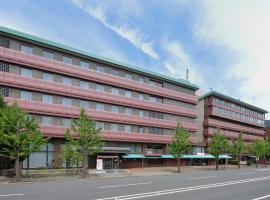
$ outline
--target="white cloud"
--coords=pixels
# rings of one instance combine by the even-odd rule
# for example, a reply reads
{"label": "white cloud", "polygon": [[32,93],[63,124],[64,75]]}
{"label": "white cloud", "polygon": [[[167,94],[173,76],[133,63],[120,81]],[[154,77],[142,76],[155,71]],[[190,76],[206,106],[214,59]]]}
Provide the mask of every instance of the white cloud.
{"label": "white cloud", "polygon": [[221,44],[230,49],[236,52],[237,60],[232,66],[228,66],[228,72],[224,76],[227,78],[233,78],[238,80],[242,83],[234,88],[238,91],[238,92],[242,100],[247,101],[270,111],[270,82],[268,81],[270,72],[270,60],[269,56],[270,48],[270,1],[241,0],[237,1],[232,0],[214,1],[205,1],[203,7],[204,9],[194,29],[196,36],[203,41]]}
{"label": "white cloud", "polygon": [[84,0],[72,0],[72,2],[88,13],[99,21],[106,27],[110,29],[116,33],[123,38],[127,39],[130,43],[152,58],[157,60],[159,59],[159,55],[158,54],[154,49],[154,43],[153,41],[149,41],[147,35],[143,34],[139,29],[140,28],[133,28],[129,27],[129,25],[124,23],[120,24],[114,24],[110,23],[106,16],[105,8],[100,5],[94,6]]}
{"label": "white cloud", "polygon": [[164,62],[164,64],[165,68],[169,71],[170,75],[176,77],[186,78],[186,70],[188,67],[189,71],[189,80],[192,82],[203,84],[204,83],[203,79],[196,69],[195,65],[192,61],[191,57],[186,53],[182,45],[179,41],[162,41],[162,46],[166,53],[166,58]]}

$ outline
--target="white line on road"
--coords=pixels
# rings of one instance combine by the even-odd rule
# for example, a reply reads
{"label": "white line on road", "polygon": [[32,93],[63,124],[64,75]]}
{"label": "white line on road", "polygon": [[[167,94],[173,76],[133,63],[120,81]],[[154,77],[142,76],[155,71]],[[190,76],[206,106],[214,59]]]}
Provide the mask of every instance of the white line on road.
{"label": "white line on road", "polygon": [[213,178],[217,176],[208,176],[206,177],[198,177],[188,178],[191,180],[204,179]]}
{"label": "white line on road", "polygon": [[0,197],[4,197],[15,196],[23,196],[25,194],[7,194],[5,195],[0,195]]}
{"label": "white line on road", "polygon": [[98,187],[101,189],[107,188],[122,187],[130,186],[139,185],[143,185],[150,184],[153,182],[146,182],[142,183],[136,183],[130,184],[118,185],[104,186]]}
{"label": "white line on road", "polygon": [[270,178],[270,176],[266,176],[268,177],[262,177],[246,179],[232,181],[226,182],[217,183],[213,184],[201,185],[191,187],[179,188],[174,189],[157,191],[145,193],[140,193],[131,195],[119,196],[105,198],[99,199],[95,199],[98,200],[126,200],[143,198],[157,196],[175,193],[185,192],[187,191],[200,190],[204,189],[220,187],[225,186],[238,184],[252,182],[260,181],[265,180],[269,180]]}
{"label": "white line on road", "polygon": [[259,200],[264,199],[270,197],[270,195],[265,195],[267,196],[264,196],[257,198],[251,200]]}
{"label": "white line on road", "polygon": [[246,173],[240,173],[236,175],[242,175],[255,174],[257,172],[248,172]]}

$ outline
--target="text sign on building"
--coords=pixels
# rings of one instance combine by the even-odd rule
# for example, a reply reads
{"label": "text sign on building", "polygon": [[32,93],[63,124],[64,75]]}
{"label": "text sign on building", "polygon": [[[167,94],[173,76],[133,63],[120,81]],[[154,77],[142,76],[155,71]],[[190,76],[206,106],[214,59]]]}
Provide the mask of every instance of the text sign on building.
{"label": "text sign on building", "polygon": [[96,170],[99,171],[103,170],[103,160],[101,159],[97,159],[96,166]]}

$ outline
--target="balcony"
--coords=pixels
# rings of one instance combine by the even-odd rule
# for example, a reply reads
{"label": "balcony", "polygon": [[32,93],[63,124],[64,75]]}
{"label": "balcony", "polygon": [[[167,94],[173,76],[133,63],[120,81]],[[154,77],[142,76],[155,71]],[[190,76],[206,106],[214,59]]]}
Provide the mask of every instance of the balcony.
{"label": "balcony", "polygon": [[79,87],[73,86],[69,86],[59,83],[45,81],[38,79],[25,77],[15,74],[0,72],[0,84],[12,87],[41,92],[54,94],[59,95],[91,100],[112,104],[127,106],[138,108],[142,108],[150,110],[179,115],[191,117],[195,118],[197,116],[195,110],[164,104],[140,100],[119,95],[114,95],[109,93],[101,92],[89,89],[84,89]]}
{"label": "balcony", "polygon": [[198,99],[195,95],[191,95],[187,94],[164,88],[160,88],[146,84],[131,80],[128,80],[124,78],[118,77],[113,76],[105,73],[100,73],[93,70],[87,69],[83,69],[78,66],[74,65],[66,64],[62,62],[52,60],[44,58],[40,56],[31,55],[22,53],[22,52],[6,48],[0,47],[0,58],[1,60],[21,65],[43,70],[50,71],[56,73],[64,74],[69,75],[73,77],[81,78],[89,80],[117,86],[137,91],[139,91],[155,95],[169,98],[186,102],[193,104],[197,104]]}

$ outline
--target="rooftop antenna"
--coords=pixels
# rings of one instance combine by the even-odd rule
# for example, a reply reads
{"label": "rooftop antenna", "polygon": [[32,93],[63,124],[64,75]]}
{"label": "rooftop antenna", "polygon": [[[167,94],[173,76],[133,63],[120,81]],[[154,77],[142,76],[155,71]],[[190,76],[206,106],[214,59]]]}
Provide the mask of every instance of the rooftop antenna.
{"label": "rooftop antenna", "polygon": [[187,67],[186,72],[186,79],[188,82],[189,78],[189,69]]}

